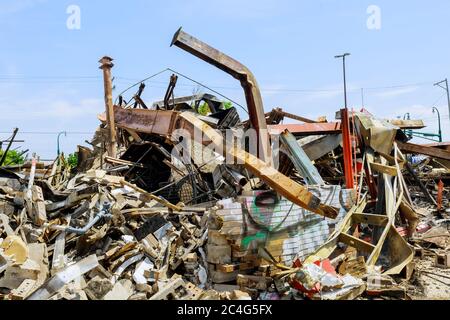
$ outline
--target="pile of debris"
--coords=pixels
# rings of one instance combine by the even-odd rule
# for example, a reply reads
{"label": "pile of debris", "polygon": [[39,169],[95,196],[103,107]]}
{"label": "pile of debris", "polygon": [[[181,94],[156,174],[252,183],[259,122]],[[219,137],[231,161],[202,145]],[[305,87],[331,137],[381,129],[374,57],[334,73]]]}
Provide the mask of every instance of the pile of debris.
{"label": "pile of debris", "polygon": [[[250,120],[242,122],[235,107],[209,94],[174,98],[177,75],[172,75],[164,100],[148,107],[141,97],[146,85],[142,83],[128,103],[121,94],[116,105],[112,103],[111,58],[105,57],[100,61],[104,72],[106,113],[98,117],[102,123],[90,143],[93,149],[79,146],[77,167],[71,167],[61,154],[52,164],[43,164],[35,157],[23,165],[0,168],[0,296],[4,299],[64,299],[68,300],[255,299],[268,300],[291,299],[404,299],[430,297],[422,277],[433,277],[447,286],[450,275],[449,230],[449,201],[450,153],[446,145],[426,146],[410,144],[403,130],[423,127],[423,123],[415,121],[389,121],[376,118],[365,110],[358,112],[341,109],[335,123],[323,118],[313,120],[285,112],[279,107],[265,114],[256,80],[249,70],[238,62],[180,30],[175,35],[173,44],[220,68],[240,81],[246,97]],[[285,117],[296,120],[299,124],[280,124]]]}

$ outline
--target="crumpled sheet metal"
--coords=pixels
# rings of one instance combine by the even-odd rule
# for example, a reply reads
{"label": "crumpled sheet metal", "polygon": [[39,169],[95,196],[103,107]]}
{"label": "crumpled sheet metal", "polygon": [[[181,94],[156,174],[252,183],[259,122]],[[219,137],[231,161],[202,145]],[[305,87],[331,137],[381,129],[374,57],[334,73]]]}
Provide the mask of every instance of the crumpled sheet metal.
{"label": "crumpled sheet metal", "polygon": [[384,120],[377,119],[362,113],[355,113],[355,122],[361,137],[364,143],[369,146],[376,151],[385,154],[389,154],[392,150],[393,143],[396,135],[399,128],[388,122]]}

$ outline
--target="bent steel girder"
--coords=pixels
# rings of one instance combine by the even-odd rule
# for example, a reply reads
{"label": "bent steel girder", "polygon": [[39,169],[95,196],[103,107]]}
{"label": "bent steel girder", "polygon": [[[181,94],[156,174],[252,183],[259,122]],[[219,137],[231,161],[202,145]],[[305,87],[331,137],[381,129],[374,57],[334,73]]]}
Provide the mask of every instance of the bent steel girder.
{"label": "bent steel girder", "polygon": [[250,70],[245,66],[239,62],[216,49],[188,34],[180,29],[175,34],[171,45],[174,45],[213,65],[232,76],[240,82],[245,94],[247,106],[252,127],[257,131],[259,139],[259,158],[262,160],[271,160],[271,152],[267,127],[262,98],[256,79]]}

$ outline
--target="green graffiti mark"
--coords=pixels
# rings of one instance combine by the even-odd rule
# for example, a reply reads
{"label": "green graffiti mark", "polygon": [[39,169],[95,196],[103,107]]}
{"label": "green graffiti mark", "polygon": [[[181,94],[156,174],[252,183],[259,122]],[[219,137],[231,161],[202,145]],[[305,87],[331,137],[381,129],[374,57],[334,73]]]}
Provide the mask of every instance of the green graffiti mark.
{"label": "green graffiti mark", "polygon": [[265,242],[267,238],[268,235],[267,232],[263,232],[261,231],[257,233],[256,234],[247,236],[242,239],[241,244],[244,249],[247,249],[251,242],[255,240],[259,242]]}

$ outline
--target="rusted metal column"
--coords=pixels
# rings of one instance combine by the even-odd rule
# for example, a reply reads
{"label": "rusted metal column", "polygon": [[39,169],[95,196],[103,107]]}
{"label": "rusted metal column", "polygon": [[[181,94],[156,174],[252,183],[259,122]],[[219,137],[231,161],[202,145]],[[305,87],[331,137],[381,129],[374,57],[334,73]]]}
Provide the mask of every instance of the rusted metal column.
{"label": "rusted metal column", "polygon": [[440,180],[438,184],[438,188],[437,203],[437,209],[439,212],[442,208],[443,194],[444,188],[444,184],[442,180]]}
{"label": "rusted metal column", "polygon": [[350,131],[350,125],[349,118],[348,109],[341,109],[341,124],[343,144],[343,159],[344,163],[345,183],[347,189],[353,189],[354,187],[353,161],[353,160]]}
{"label": "rusted metal column", "polygon": [[105,56],[98,62],[101,63],[100,69],[104,70],[103,71],[104,85],[105,101],[106,115],[107,125],[109,129],[109,139],[107,147],[108,155],[115,158],[117,145],[116,144],[116,132],[114,116],[114,112],[112,94],[112,89],[111,68],[115,65],[112,63],[113,59],[107,56]]}
{"label": "rusted metal column", "polygon": [[216,49],[186,33],[180,29],[175,34],[171,45],[174,45],[213,65],[232,76],[240,82],[245,94],[251,124],[258,134],[259,144],[258,152],[260,160],[272,162],[271,152],[264,109],[261,94],[256,79],[249,69],[239,62],[228,56]]}

